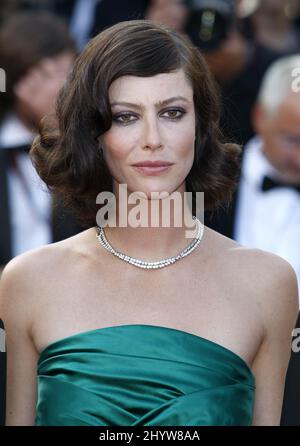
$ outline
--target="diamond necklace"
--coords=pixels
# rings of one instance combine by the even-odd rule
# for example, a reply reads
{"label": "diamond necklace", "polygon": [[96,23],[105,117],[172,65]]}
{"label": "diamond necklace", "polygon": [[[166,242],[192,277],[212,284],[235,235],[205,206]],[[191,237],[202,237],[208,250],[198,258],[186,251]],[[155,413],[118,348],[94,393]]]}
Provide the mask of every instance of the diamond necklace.
{"label": "diamond necklace", "polygon": [[169,258],[154,262],[149,262],[142,260],[137,259],[119,252],[117,251],[111,246],[106,237],[104,231],[102,227],[97,226],[97,237],[100,243],[105,249],[113,254],[122,260],[140,268],[149,269],[155,269],[164,267],[174,263],[178,260],[186,256],[192,252],[199,244],[202,239],[204,230],[204,226],[196,216],[191,217],[196,221],[197,227],[197,232],[196,236],[190,244],[183,250],[175,256]]}

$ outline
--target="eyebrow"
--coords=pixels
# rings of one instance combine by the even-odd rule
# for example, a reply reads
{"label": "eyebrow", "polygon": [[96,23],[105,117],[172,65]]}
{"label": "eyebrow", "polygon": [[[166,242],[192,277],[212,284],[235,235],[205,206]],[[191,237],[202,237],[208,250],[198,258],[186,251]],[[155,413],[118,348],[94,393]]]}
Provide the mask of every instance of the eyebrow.
{"label": "eyebrow", "polygon": [[[158,102],[154,105],[158,108],[169,104],[172,102],[179,100],[186,101],[184,102],[190,103],[190,101],[186,98],[182,96],[177,96],[161,101]],[[143,110],[144,108],[145,107],[141,104],[136,104],[128,102],[120,101],[122,102],[112,102],[111,105],[112,107],[117,105],[121,105],[131,107],[139,110]]]}

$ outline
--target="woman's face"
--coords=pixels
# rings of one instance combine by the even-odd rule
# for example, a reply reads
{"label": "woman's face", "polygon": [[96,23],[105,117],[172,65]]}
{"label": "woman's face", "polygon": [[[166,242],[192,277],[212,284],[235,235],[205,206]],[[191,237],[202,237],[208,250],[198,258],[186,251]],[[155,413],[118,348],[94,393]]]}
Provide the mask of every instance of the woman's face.
{"label": "woman's face", "polygon": [[[182,69],[172,73],[165,73],[150,77],[123,76],[115,80],[109,88],[109,98],[112,111],[113,119],[111,128],[98,139],[103,151],[105,160],[113,178],[114,192],[119,184],[126,184],[128,192],[142,192],[151,199],[151,192],[166,192],[170,194],[175,191],[185,192],[185,180],[193,164],[196,123],[192,87],[186,78]],[[146,161],[160,161],[172,163],[165,171],[155,172],[136,168],[133,164]]]}

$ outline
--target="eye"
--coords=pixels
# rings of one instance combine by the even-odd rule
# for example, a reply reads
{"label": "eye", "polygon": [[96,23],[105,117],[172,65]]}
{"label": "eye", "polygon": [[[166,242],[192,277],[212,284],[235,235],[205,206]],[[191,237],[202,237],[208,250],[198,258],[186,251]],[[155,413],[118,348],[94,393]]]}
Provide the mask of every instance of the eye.
{"label": "eye", "polygon": [[[136,120],[134,116],[134,115],[127,113],[121,113],[123,114],[119,114],[112,117],[113,121],[119,124],[124,125],[125,123],[125,125],[135,120]],[[135,119],[130,119],[130,118],[134,118]]]}
{"label": "eye", "polygon": [[176,120],[181,119],[186,112],[185,110],[177,108],[176,109],[174,108],[175,109],[170,109],[165,111],[163,114],[168,113],[171,120]]}

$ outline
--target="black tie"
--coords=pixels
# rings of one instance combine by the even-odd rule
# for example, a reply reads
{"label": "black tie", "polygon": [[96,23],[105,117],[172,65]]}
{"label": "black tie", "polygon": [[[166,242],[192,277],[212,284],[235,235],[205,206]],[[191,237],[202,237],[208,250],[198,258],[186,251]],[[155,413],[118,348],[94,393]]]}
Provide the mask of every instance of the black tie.
{"label": "black tie", "polygon": [[300,184],[294,184],[296,185],[281,182],[274,180],[266,175],[267,176],[264,176],[261,186],[261,190],[265,192],[266,191],[268,191],[274,188],[281,187],[287,187],[291,189],[293,189],[300,193]]}

